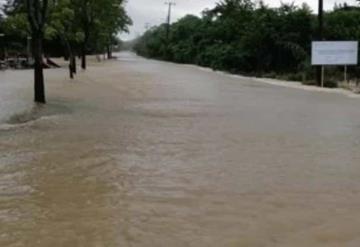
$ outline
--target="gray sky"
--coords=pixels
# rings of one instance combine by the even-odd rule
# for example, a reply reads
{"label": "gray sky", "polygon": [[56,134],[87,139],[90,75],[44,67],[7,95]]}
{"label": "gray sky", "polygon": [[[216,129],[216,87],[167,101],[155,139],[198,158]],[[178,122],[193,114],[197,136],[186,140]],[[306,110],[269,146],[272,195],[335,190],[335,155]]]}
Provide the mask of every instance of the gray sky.
{"label": "gray sky", "polygon": [[[146,22],[150,25],[158,25],[166,21],[165,20],[167,15],[167,6],[164,2],[170,0],[127,0],[126,7],[129,15],[133,21],[133,26],[130,27],[130,33],[128,34],[124,33],[119,36],[125,40],[130,40],[142,34],[145,30]],[[177,3],[173,8],[172,15],[172,22],[188,14],[200,15],[204,9],[214,7],[216,2],[221,0],[171,0]],[[316,13],[318,0],[264,0],[264,2],[270,6],[275,7],[279,6],[281,2],[287,3],[291,2],[295,2],[295,4],[300,5],[304,2],[308,4]],[[356,4],[356,0],[324,0],[324,8],[327,10],[332,9],[335,3],[341,3],[345,2],[349,4]],[[0,6],[3,0],[0,0]]]}
{"label": "gray sky", "polygon": [[[121,34],[120,37],[125,40],[132,39],[142,34],[145,30],[146,23],[153,25],[157,25],[165,21],[167,13],[167,6],[164,4],[166,0],[128,0],[126,7],[129,15],[132,19],[134,23],[130,30],[130,34]],[[175,0],[176,4],[173,8],[173,15],[172,22],[182,17],[187,14],[192,14],[199,15],[205,9],[214,7],[219,0]],[[295,2],[295,4],[300,5],[305,2],[316,12],[318,0],[281,0],[285,3],[290,2]],[[324,0],[324,9],[332,9],[335,3],[341,3],[346,2],[349,4],[355,4],[356,0]],[[279,6],[281,2],[280,0],[264,0],[265,3],[274,7]]]}

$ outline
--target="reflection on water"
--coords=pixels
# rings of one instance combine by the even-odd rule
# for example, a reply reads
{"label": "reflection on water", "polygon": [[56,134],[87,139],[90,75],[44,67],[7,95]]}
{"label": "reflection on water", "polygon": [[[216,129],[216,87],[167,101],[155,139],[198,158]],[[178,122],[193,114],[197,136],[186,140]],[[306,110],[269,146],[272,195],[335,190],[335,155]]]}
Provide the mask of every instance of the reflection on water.
{"label": "reflection on water", "polygon": [[[315,93],[258,84],[253,88],[251,82],[190,67],[145,60],[124,52],[118,60],[102,65],[93,64],[86,73],[81,73],[75,81],[67,81],[65,70],[50,70],[46,72],[48,93],[51,104],[43,109],[33,108],[23,102],[31,102],[31,90],[26,85],[29,72],[0,74],[0,116],[9,119],[11,111],[26,113],[13,116],[13,128],[0,128],[0,246],[11,247],[84,246],[88,247],[151,246],[358,246],[360,242],[360,216],[358,210],[360,205],[359,154],[360,128],[359,101],[335,94]],[[13,77],[13,84],[3,82]]]}

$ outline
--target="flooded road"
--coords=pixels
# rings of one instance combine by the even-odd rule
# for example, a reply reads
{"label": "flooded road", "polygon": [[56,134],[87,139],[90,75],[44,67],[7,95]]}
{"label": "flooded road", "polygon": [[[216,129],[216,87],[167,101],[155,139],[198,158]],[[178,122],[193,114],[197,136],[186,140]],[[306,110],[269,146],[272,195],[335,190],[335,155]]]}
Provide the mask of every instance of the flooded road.
{"label": "flooded road", "polygon": [[[31,71],[0,73],[0,202],[0,247],[153,247],[200,247],[327,246],[360,246],[360,101],[340,95],[278,87],[221,74],[190,66],[146,60],[124,52],[118,60],[99,64],[93,63],[86,73],[80,73],[75,81],[68,81],[66,69],[46,71],[49,104],[43,109],[38,109],[38,117],[27,123],[7,124],[11,111],[34,111],[29,103],[32,97]],[[20,114],[12,120],[22,119]]]}

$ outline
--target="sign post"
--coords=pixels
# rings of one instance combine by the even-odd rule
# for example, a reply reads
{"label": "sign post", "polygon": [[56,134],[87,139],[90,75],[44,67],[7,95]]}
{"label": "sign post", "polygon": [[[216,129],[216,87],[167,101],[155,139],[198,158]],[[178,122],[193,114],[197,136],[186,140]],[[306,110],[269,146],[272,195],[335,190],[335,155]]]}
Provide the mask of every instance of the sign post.
{"label": "sign post", "polygon": [[323,65],[321,67],[321,86],[323,89],[324,85],[324,75],[325,69]]}
{"label": "sign post", "polygon": [[312,52],[311,61],[312,65],[322,66],[322,72],[321,86],[324,87],[324,65],[341,65],[345,66],[344,71],[344,78],[347,82],[347,65],[358,65],[358,41],[313,41],[312,44]]}
{"label": "sign post", "polygon": [[347,83],[347,67],[345,64],[344,69],[344,82]]}

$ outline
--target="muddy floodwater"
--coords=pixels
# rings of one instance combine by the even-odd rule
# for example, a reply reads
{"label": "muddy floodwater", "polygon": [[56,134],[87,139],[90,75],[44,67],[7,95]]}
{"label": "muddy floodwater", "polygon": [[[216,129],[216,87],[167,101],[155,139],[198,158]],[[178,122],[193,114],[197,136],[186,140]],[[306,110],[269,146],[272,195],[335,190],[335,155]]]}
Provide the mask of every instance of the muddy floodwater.
{"label": "muddy floodwater", "polygon": [[354,99],[338,94],[306,91],[264,84],[248,79],[225,75],[192,66],[167,63],[143,59],[129,53],[121,53],[118,60],[100,63],[92,62],[87,72],[80,72],[74,82],[67,79],[67,69],[46,70],[48,105],[40,108],[32,105],[32,71],[0,71],[0,247],[143,247],[307,247],[311,246],[342,247],[360,247],[360,99]]}

